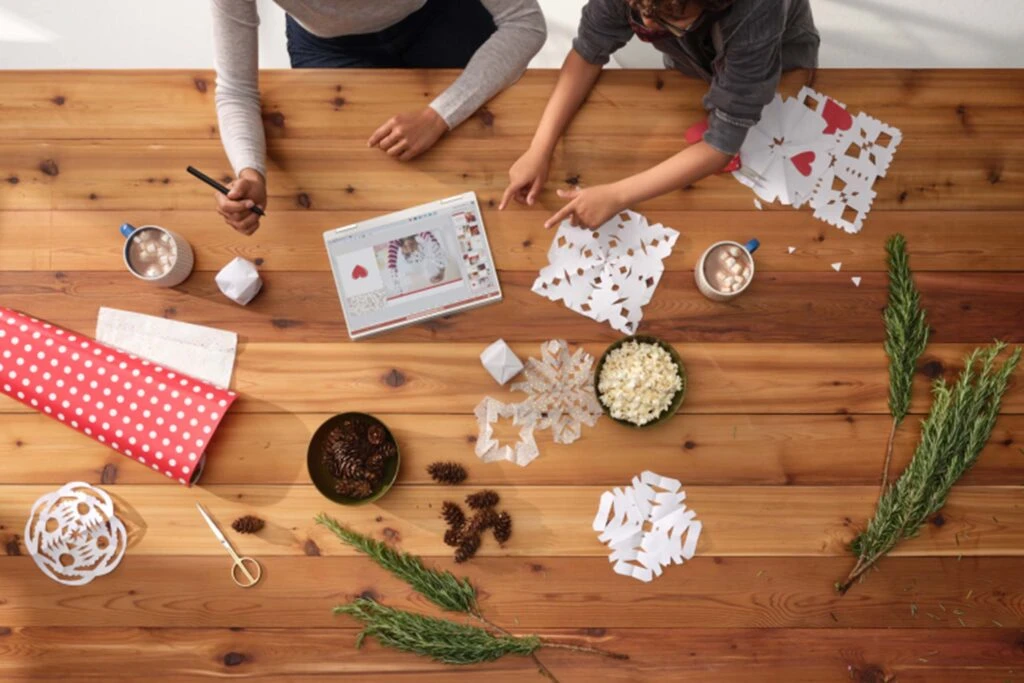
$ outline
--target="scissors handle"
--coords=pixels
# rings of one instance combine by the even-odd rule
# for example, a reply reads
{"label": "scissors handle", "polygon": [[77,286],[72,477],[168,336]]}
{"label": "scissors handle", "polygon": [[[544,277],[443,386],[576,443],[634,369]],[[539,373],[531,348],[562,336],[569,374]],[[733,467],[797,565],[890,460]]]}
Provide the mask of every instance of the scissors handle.
{"label": "scissors handle", "polygon": [[257,561],[250,557],[239,557],[237,562],[234,563],[231,568],[231,576],[233,581],[240,587],[247,588],[254,585],[261,579],[262,567]]}

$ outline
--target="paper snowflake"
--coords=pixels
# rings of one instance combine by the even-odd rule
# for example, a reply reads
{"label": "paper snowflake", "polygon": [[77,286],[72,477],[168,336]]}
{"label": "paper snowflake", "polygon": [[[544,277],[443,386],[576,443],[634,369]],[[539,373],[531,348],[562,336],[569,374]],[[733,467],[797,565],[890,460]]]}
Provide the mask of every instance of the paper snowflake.
{"label": "paper snowflake", "polygon": [[681,564],[694,556],[703,524],[696,520],[696,512],[687,508],[683,502],[686,496],[678,480],[662,476],[650,471],[645,471],[631,480],[633,485],[604,492],[601,496],[598,510],[593,523],[593,530],[601,533],[597,537],[611,549],[609,559],[616,573],[647,582],[662,574],[663,569],[672,563]]}
{"label": "paper snowflake", "polygon": [[517,424],[535,424],[537,429],[552,429],[554,442],[568,445],[581,437],[582,425],[593,427],[602,413],[593,385],[594,358],[581,347],[571,354],[568,345],[564,340],[552,340],[541,345],[542,355],[540,360],[530,358],[525,367],[523,380],[512,385],[513,390],[526,392],[528,396],[517,408]]}

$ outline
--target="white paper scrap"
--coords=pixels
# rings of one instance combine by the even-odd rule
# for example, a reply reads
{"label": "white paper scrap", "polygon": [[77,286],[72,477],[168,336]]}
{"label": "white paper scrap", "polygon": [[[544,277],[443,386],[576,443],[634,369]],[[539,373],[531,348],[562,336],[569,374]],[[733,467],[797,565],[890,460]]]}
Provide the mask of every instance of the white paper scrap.
{"label": "white paper scrap", "polygon": [[851,280],[856,287],[859,287],[861,283],[862,279],[860,276],[854,276],[850,278],[852,279]]}
{"label": "white paper scrap", "polygon": [[841,262],[831,263],[831,268],[838,272],[841,270],[842,264]]}
{"label": "white paper scrap", "polygon": [[753,203],[756,209],[759,210],[763,210],[763,206],[760,200],[756,198],[754,198]]}
{"label": "white paper scrap", "polygon": [[96,339],[148,360],[223,388],[228,388],[231,381],[237,346],[237,335],[233,332],[111,308],[101,307],[97,318]]}
{"label": "white paper scrap", "polygon": [[662,574],[664,568],[671,564],[681,564],[694,556],[703,524],[695,518],[697,513],[684,505],[685,495],[680,481],[646,471],[633,478],[633,485],[602,493],[593,525],[594,530],[601,532],[597,538],[610,548],[609,560],[615,573],[647,582]]}
{"label": "white paper scrap", "polygon": [[611,327],[626,334],[635,334],[642,318],[642,308],[650,302],[664,271],[663,260],[669,256],[679,236],[678,232],[660,224],[650,225],[644,217],[632,211],[623,211],[595,230],[572,226],[567,219],[560,225],[548,253],[549,265],[542,268],[532,287],[532,291],[552,301],[561,301],[572,310],[600,322],[608,322]]}
{"label": "white paper scrap", "polygon": [[796,247],[790,246],[787,248],[788,253],[791,254],[795,253],[796,249]]}

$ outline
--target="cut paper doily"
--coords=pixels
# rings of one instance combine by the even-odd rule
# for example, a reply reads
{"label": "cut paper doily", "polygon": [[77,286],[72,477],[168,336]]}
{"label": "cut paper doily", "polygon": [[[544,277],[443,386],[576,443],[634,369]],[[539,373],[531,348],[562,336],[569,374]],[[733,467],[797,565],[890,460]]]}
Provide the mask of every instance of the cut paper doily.
{"label": "cut paper doily", "polygon": [[568,345],[564,340],[552,340],[541,345],[541,360],[531,358],[527,361],[522,380],[510,386],[513,390],[526,392],[528,396],[519,407],[518,419],[521,424],[535,423],[538,430],[551,429],[555,443],[570,444],[580,438],[583,425],[593,427],[602,413],[593,385],[594,358],[581,347],[571,354]]}
{"label": "cut paper doily", "polygon": [[[540,454],[533,435],[535,423],[523,424],[518,415],[518,405],[505,404],[491,397],[485,397],[476,407],[474,411],[478,421],[479,433],[474,452],[484,462],[510,461],[520,466],[526,466]],[[520,426],[519,440],[515,445],[501,444],[494,438],[494,423],[501,418],[512,418],[514,424]]]}
{"label": "cut paper doily", "polygon": [[599,533],[598,539],[612,550],[609,557],[616,573],[647,582],[660,575],[669,564],[681,564],[694,556],[703,524],[695,518],[697,513],[683,503],[686,497],[680,481],[649,471],[645,471],[631,480],[633,485],[604,492],[601,497],[592,528]]}
{"label": "cut paper doily", "polygon": [[127,533],[124,525],[115,514],[113,501],[105,491],[84,482],[70,482],[56,491],[44,495],[35,502],[25,527],[24,539],[27,550],[39,568],[51,579],[66,585],[84,585],[116,568],[123,556],[127,546]]}

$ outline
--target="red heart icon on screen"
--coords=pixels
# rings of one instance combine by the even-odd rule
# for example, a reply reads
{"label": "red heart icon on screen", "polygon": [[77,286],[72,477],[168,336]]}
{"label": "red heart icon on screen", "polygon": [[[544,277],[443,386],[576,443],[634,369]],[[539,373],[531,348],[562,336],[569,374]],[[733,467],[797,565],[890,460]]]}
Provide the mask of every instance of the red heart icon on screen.
{"label": "red heart icon on screen", "polygon": [[832,99],[827,99],[822,113],[827,125],[823,132],[825,134],[830,134],[840,130],[849,130],[853,124],[852,116],[847,110],[836,104]]}
{"label": "red heart icon on screen", "polygon": [[807,176],[811,175],[811,166],[816,157],[815,153],[812,151],[806,151],[790,157],[790,160],[794,166],[802,175]]}
{"label": "red heart icon on screen", "polygon": [[362,265],[358,265],[353,268],[351,275],[354,280],[357,280],[361,278],[368,277],[368,271]]}

